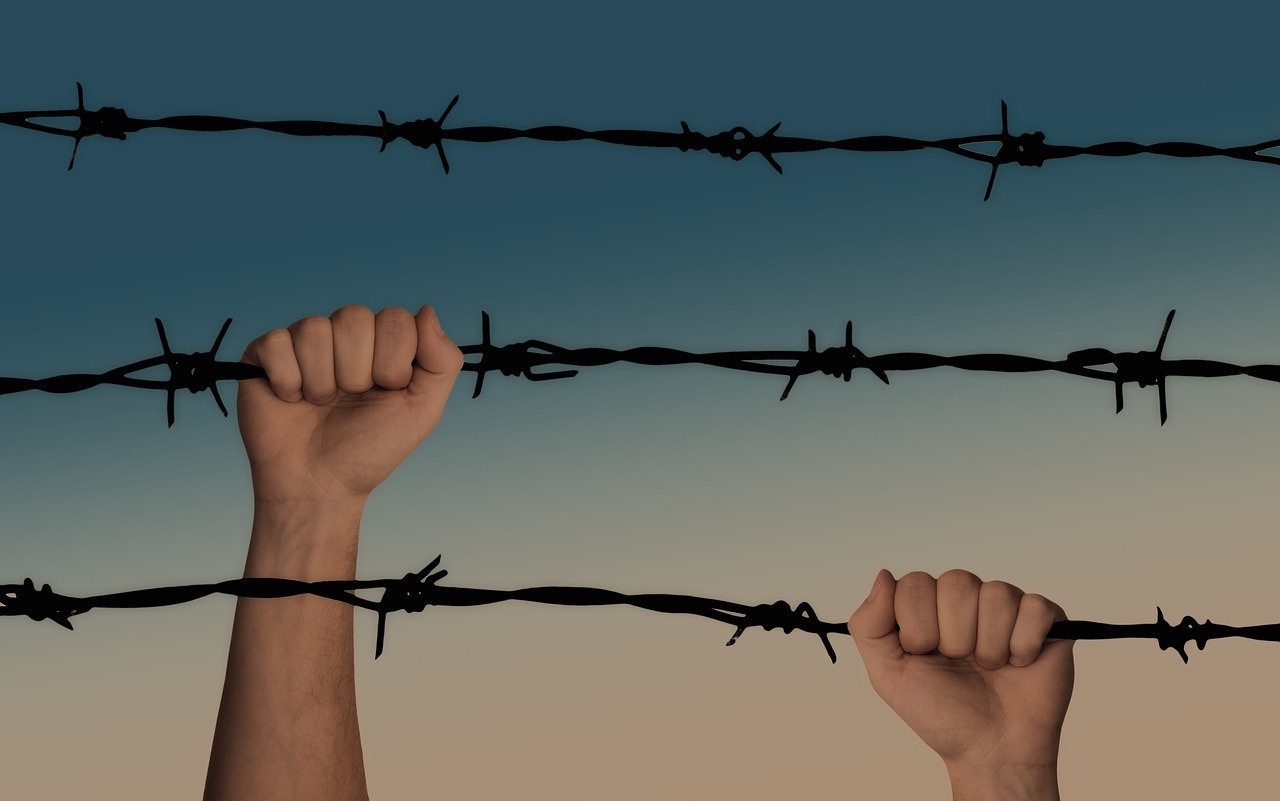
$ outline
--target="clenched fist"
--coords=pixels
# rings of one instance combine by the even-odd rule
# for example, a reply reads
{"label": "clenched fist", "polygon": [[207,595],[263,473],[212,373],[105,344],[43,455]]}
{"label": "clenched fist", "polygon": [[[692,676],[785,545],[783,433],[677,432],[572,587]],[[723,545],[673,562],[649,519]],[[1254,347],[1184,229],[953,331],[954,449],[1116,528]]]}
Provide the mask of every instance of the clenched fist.
{"label": "clenched fist", "polygon": [[1001,581],[984,582],[972,573],[953,569],[936,578],[924,572],[910,572],[897,581],[884,569],[877,576],[869,595],[848,622],[875,692],[945,761],[958,798],[1057,799],[1056,770],[1059,740],[1074,682],[1073,641],[1045,640],[1052,623],[1067,618],[1058,605]]}
{"label": "clenched fist", "polygon": [[423,306],[416,316],[401,308],[389,307],[375,314],[364,306],[342,306],[328,317],[313,316],[300,319],[285,329],[269,330],[246,347],[242,360],[263,367],[269,379],[240,381],[237,402],[237,417],[251,469],[255,500],[264,503],[301,503],[319,506],[362,502],[436,427],[463,362],[463,355],[442,330],[432,306]]}

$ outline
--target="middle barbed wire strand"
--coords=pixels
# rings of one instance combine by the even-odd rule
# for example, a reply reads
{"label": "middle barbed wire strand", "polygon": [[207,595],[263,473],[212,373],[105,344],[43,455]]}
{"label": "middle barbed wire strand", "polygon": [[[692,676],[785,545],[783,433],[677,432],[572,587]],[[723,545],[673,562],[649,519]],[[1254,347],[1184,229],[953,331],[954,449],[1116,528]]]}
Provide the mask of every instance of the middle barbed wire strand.
{"label": "middle barbed wire strand", "polygon": [[[459,347],[464,355],[478,357],[461,368],[476,375],[472,398],[480,397],[487,375],[494,372],[535,382],[573,378],[582,368],[624,363],[651,366],[697,365],[787,378],[779,400],[787,400],[799,378],[820,373],[849,382],[856,371],[865,370],[886,385],[890,384],[889,374],[947,367],[974,372],[1019,373],[1060,373],[1113,384],[1116,413],[1124,409],[1123,387],[1130,383],[1158,389],[1160,425],[1168,420],[1167,379],[1174,376],[1209,378],[1243,376],[1280,383],[1280,364],[1239,365],[1221,361],[1197,359],[1165,360],[1163,351],[1175,312],[1170,311],[1153,350],[1118,351],[1097,347],[1075,351],[1058,360],[1023,355],[994,353],[955,355],[903,352],[868,355],[853,344],[853,322],[846,322],[843,343],[819,350],[815,332],[810,329],[805,350],[748,350],[699,353],[665,347],[645,346],[621,349],[594,347],[570,348],[535,339],[500,345],[493,344],[489,313],[482,312],[482,342]],[[175,421],[174,396],[181,389],[194,394],[209,390],[223,415],[229,414],[217,390],[217,382],[267,377],[265,371],[256,365],[216,360],[217,352],[230,325],[228,317],[209,351],[186,354],[171,351],[162,321],[155,320],[164,353],[98,374],[70,374],[39,379],[0,377],[0,395],[29,391],[70,394],[106,384],[164,391],[167,396],[167,419],[170,427]],[[167,380],[136,378],[133,373],[164,366],[171,372]],[[571,368],[544,371],[548,367]]]}

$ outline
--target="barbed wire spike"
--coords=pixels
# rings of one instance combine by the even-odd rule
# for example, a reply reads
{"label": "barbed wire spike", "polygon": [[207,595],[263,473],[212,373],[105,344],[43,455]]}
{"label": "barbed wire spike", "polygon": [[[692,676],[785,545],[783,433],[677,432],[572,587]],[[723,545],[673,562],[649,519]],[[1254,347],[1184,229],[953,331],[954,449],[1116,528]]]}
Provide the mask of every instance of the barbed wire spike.
{"label": "barbed wire spike", "polygon": [[482,310],[482,338],[480,346],[481,359],[476,371],[476,379],[472,395],[472,399],[478,398],[482,392],[485,378],[488,370],[482,369],[493,348],[491,337],[491,329],[489,313]]}
{"label": "barbed wire spike", "polygon": [[86,122],[86,117],[87,113],[84,104],[82,83],[76,81],[77,96],[78,126],[74,138],[73,151],[71,155],[67,170],[71,171],[74,167],[80,143],[83,137],[88,134]]}

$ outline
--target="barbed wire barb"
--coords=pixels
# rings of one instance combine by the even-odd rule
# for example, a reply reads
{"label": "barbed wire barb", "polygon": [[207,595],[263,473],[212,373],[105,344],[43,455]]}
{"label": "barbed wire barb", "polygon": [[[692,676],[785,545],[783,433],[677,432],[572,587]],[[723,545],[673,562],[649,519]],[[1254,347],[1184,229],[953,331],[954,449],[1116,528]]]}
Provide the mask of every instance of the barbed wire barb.
{"label": "barbed wire barb", "polygon": [[[444,174],[451,172],[444,142],[492,143],[519,140],[563,143],[590,141],[625,147],[704,152],[739,162],[756,153],[778,174],[784,173],[778,157],[784,154],[827,152],[880,153],[938,150],[988,165],[989,175],[983,199],[989,200],[1002,165],[1041,167],[1047,162],[1084,156],[1125,157],[1145,154],[1181,158],[1223,157],[1247,162],[1280,165],[1280,156],[1268,152],[1280,146],[1280,139],[1228,147],[1173,141],[1143,144],[1121,140],[1082,146],[1048,144],[1044,132],[1011,134],[1007,101],[1001,100],[1001,124],[999,132],[931,140],[893,135],[864,135],[830,139],[780,135],[781,120],[759,136],[742,126],[733,126],[719,133],[707,134],[695,130],[683,119],[678,131],[631,129],[594,130],[564,125],[544,125],[525,128],[492,125],[443,127],[460,98],[455,94],[438,118],[427,117],[399,124],[379,108],[377,125],[319,120],[253,120],[222,116],[191,114],[149,119],[132,117],[121,108],[104,106],[95,111],[85,108],[83,86],[78,81],[76,108],[0,112],[0,124],[75,140],[68,171],[74,167],[81,140],[95,135],[124,141],[129,134],[149,129],[215,133],[253,129],[293,137],[337,136],[379,139],[381,152],[399,138],[422,150],[436,149]],[[38,121],[74,117],[76,128],[61,128]],[[980,152],[979,146],[995,147],[993,153]]]}

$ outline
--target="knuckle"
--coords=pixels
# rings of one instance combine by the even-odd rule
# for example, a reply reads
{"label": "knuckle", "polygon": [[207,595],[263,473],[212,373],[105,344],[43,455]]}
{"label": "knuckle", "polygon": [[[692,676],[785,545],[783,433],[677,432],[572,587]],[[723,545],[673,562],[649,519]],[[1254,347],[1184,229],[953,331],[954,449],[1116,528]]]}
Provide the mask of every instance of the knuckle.
{"label": "knuckle", "polygon": [[909,585],[921,585],[935,582],[933,576],[927,572],[919,571],[913,571],[906,574],[899,579],[899,583],[906,583]]}
{"label": "knuckle", "polygon": [[945,585],[953,588],[977,590],[981,584],[981,580],[973,573],[960,569],[953,569],[945,572],[940,575],[937,580],[940,585]]}
{"label": "knuckle", "polygon": [[928,573],[916,571],[904,575],[898,580],[897,589],[895,597],[896,603],[912,605],[919,604],[932,604],[931,600],[936,594],[936,586],[934,578]]}
{"label": "knuckle", "polygon": [[362,315],[371,313],[367,307],[359,304],[346,304],[335,310],[331,316],[340,315]]}
{"label": "knuckle", "polygon": [[396,322],[412,322],[414,316],[407,309],[397,306],[389,306],[384,308],[377,313],[377,317],[386,320]]}
{"label": "knuckle", "polygon": [[991,581],[983,584],[981,590],[982,593],[996,599],[1012,599],[1022,595],[1022,591],[1014,585],[1001,581]]}
{"label": "knuckle", "polygon": [[413,316],[403,309],[398,307],[388,307],[374,316],[374,324],[379,338],[392,337],[396,339],[408,339],[412,337],[416,340],[416,322]]}
{"label": "knuckle", "polygon": [[245,348],[244,355],[248,357],[255,353],[269,352],[292,346],[292,336],[287,329],[275,328],[264,333],[254,340]]}
{"label": "knuckle", "polygon": [[1055,613],[1058,606],[1043,596],[1038,594],[1025,594],[1022,598],[1021,603],[1023,611],[1039,615]]}
{"label": "knuckle", "polygon": [[379,312],[374,317],[375,335],[376,340],[384,345],[404,344],[412,347],[417,339],[416,321],[410,313],[399,307],[388,307]]}
{"label": "knuckle", "polygon": [[299,319],[288,328],[291,332],[305,336],[309,336],[329,331],[331,331],[331,321],[326,317],[313,315]]}
{"label": "knuckle", "polygon": [[355,324],[359,324],[373,319],[373,314],[368,308],[360,305],[345,305],[334,311],[330,316],[331,323],[344,325]]}

